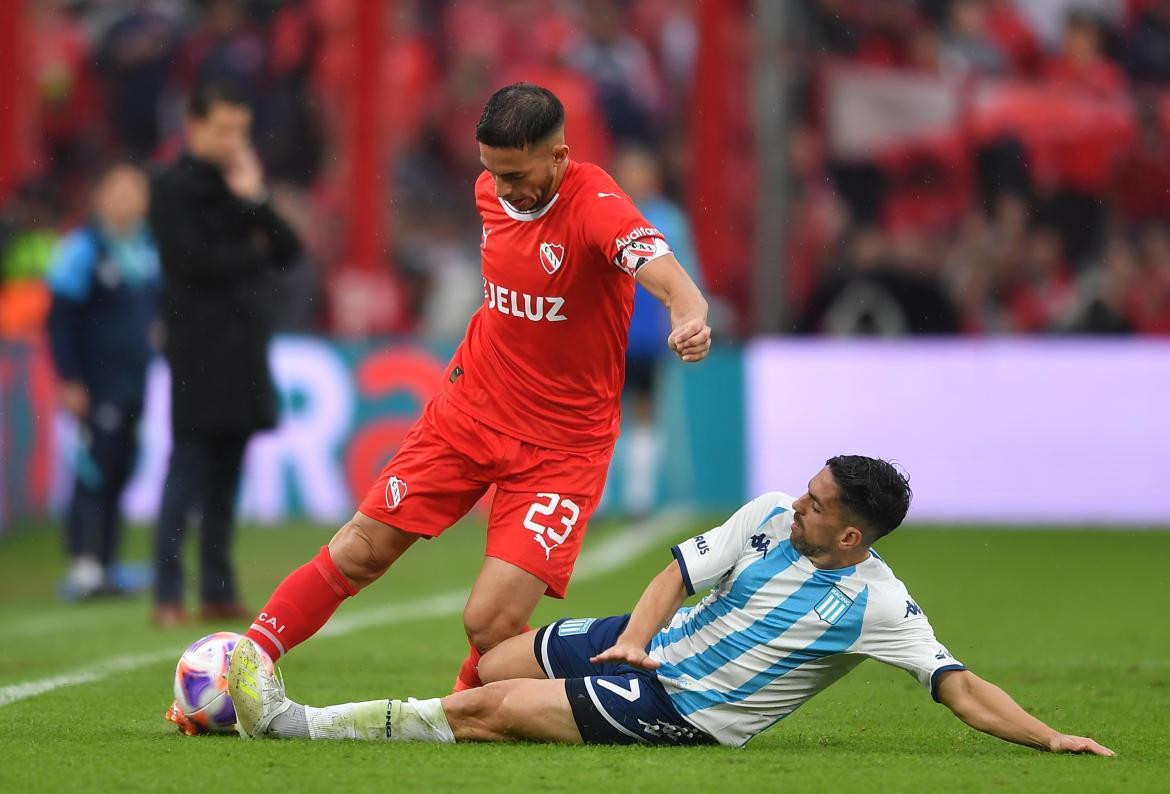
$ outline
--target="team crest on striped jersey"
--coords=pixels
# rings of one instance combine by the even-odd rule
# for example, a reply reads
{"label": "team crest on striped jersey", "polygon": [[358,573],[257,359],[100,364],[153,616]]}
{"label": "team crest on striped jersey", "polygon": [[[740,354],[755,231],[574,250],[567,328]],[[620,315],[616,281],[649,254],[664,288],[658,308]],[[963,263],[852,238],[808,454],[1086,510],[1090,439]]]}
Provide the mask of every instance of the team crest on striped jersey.
{"label": "team crest on striped jersey", "polygon": [[596,621],[593,617],[588,619],[571,619],[562,621],[557,629],[558,635],[563,637],[568,636],[582,635],[588,632],[590,626]]}
{"label": "team crest on striped jersey", "polygon": [[835,625],[855,602],[837,587],[832,587],[814,609],[820,619],[831,625]]}

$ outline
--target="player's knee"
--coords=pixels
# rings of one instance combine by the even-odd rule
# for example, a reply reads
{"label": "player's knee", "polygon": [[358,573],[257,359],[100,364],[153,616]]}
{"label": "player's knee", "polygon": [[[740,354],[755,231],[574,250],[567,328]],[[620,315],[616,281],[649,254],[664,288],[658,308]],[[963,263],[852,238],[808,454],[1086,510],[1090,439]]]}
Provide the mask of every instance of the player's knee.
{"label": "player's knee", "polygon": [[358,587],[364,587],[379,578],[388,568],[394,557],[392,547],[381,539],[368,527],[364,526],[357,520],[351,520],[339,530],[329,544],[329,550],[331,558],[340,571]]}
{"label": "player's knee", "polygon": [[471,644],[482,653],[486,653],[504,641],[523,632],[526,624],[525,619],[480,607],[472,607],[470,603],[464,614],[464,624],[466,633]]}
{"label": "player's knee", "polygon": [[479,662],[477,670],[481,682],[485,684],[506,679],[509,677],[506,673],[502,658],[496,653],[490,652],[483,655]]}
{"label": "player's knee", "polygon": [[505,684],[491,684],[462,691],[443,699],[444,710],[453,730],[458,738],[469,738],[479,740],[490,740],[499,738],[505,735],[504,724],[500,710],[506,696]]}

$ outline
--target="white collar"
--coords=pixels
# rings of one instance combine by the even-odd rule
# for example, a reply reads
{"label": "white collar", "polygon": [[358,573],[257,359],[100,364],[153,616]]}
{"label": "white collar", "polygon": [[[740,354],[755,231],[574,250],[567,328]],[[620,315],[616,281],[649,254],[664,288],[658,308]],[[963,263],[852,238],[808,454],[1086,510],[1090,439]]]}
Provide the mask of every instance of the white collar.
{"label": "white collar", "polygon": [[529,211],[520,211],[514,207],[504,199],[497,197],[500,204],[508,216],[517,221],[533,221],[538,219],[545,215],[559,199],[559,192],[554,195],[550,201],[543,206],[535,210]]}

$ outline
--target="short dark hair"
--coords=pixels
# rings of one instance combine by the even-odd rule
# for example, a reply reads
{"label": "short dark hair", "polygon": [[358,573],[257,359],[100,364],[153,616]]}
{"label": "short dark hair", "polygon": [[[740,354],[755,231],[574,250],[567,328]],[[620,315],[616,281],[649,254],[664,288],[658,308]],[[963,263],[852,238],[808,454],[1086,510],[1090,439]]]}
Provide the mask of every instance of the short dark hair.
{"label": "short dark hair", "polygon": [[841,455],[828,459],[826,463],[837,485],[841,504],[848,517],[862,529],[866,542],[870,544],[890,533],[901,524],[908,510],[913,494],[907,477],[889,461],[858,455]]}
{"label": "short dark hair", "polygon": [[188,116],[199,119],[205,119],[215,105],[220,104],[251,108],[252,102],[248,91],[240,81],[226,78],[204,79],[197,83],[189,98]]}
{"label": "short dark hair", "polygon": [[528,82],[522,82],[507,86],[495,92],[487,102],[476,127],[476,140],[485,145],[497,148],[522,149],[541,142],[556,130],[563,128],[565,120],[564,108],[559,99],[548,89]]}

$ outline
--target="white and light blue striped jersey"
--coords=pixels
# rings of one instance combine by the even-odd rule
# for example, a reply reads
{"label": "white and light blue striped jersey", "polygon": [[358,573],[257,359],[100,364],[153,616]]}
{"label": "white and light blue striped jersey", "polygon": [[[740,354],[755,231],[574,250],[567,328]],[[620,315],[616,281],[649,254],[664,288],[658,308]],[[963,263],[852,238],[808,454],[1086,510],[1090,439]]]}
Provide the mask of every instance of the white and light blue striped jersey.
{"label": "white and light blue striped jersey", "polygon": [[907,670],[934,694],[939,673],[964,667],[937,641],[928,620],[890,568],[874,551],[863,563],[841,569],[821,570],[791,546],[792,496],[771,492],[744,506],[723,524],[673,548],[689,593],[715,586],[694,608],[681,608],[651,643],[651,656],[662,664],[656,673],[681,715],[725,745],[740,745],[786,716],[869,657]]}

